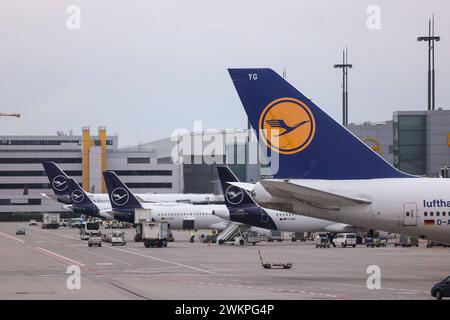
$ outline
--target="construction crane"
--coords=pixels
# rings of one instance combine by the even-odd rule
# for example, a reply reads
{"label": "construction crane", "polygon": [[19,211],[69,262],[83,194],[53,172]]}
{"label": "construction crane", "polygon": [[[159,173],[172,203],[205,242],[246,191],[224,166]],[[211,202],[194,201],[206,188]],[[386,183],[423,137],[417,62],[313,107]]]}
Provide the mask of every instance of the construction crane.
{"label": "construction crane", "polygon": [[20,118],[21,115],[20,114],[12,113],[0,113],[0,116],[2,116],[15,117]]}

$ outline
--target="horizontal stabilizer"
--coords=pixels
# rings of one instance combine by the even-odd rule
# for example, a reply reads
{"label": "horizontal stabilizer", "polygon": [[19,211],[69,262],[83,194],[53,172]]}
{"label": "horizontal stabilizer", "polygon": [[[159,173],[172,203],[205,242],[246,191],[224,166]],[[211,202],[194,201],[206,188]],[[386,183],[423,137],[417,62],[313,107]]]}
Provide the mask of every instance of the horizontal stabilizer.
{"label": "horizontal stabilizer", "polygon": [[288,180],[278,180],[268,179],[266,180],[262,180],[261,182],[265,189],[273,196],[279,198],[286,198],[291,199],[293,197],[299,200],[319,207],[334,208],[339,208],[343,206],[353,206],[368,205],[372,202],[368,199],[346,194],[345,192],[321,190],[316,187],[309,186],[307,181],[301,184],[298,182],[292,182]]}
{"label": "horizontal stabilizer", "polygon": [[53,194],[48,194],[42,193],[40,194],[43,198],[55,201],[58,201],[58,197],[57,196]]}
{"label": "horizontal stabilizer", "polygon": [[225,182],[229,184],[245,190],[250,192],[254,190],[255,184],[242,182],[233,182],[227,181]]}

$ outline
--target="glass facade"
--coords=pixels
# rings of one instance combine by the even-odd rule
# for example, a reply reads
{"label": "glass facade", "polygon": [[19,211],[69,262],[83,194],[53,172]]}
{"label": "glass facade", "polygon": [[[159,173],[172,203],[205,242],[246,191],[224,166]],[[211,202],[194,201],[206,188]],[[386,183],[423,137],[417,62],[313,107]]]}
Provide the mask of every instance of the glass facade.
{"label": "glass facade", "polygon": [[[197,156],[195,160],[193,156],[190,163],[183,163],[184,187],[184,193],[208,193],[221,194],[221,189],[220,182],[218,177],[216,164],[209,165],[204,162],[201,156]],[[222,164],[227,164],[240,181],[246,181],[247,170],[246,167],[246,144],[242,143],[225,144],[225,154],[223,159],[216,159]],[[194,165],[194,160],[198,161]]]}
{"label": "glass facade", "polygon": [[[42,176],[47,176],[45,171],[20,171],[17,170],[13,171],[0,171],[0,177],[6,176],[11,177],[21,177]],[[65,173],[69,176],[82,176],[82,171],[80,170],[65,170]]]}
{"label": "glass facade", "polygon": [[127,160],[128,164],[149,164],[150,162],[150,158],[146,157],[144,158],[128,158]]}
{"label": "glass facade", "polygon": [[42,164],[42,162],[47,161],[51,161],[57,163],[82,163],[82,159],[80,158],[0,158],[0,163],[3,164],[32,164],[30,163],[37,164]]}
{"label": "glass facade", "polygon": [[51,139],[53,140],[0,140],[0,145],[25,145],[29,146],[34,145],[60,145],[64,143],[72,143],[76,144],[81,145],[81,141],[79,140],[55,140]]}
{"label": "glass facade", "polygon": [[229,167],[240,181],[247,181],[246,173],[247,175],[246,168],[246,144],[241,144],[235,143],[237,144],[228,144],[226,147],[226,162]]}
{"label": "glass facade", "polygon": [[426,175],[426,115],[394,115],[393,127],[394,133],[394,166],[400,170],[411,174],[420,175]]}
{"label": "glass facade", "polygon": [[172,171],[170,170],[114,170],[115,173],[119,176],[172,176]]}

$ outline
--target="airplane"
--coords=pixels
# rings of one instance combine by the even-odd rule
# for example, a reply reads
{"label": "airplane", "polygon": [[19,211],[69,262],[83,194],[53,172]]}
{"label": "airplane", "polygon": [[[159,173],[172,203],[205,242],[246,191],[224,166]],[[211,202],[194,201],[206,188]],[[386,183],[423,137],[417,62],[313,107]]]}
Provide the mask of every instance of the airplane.
{"label": "airplane", "polygon": [[[326,113],[279,75],[271,69],[228,69],[229,73],[252,126],[255,130],[260,143],[272,154],[278,156],[278,169],[269,179],[261,179],[257,184],[239,183],[235,182],[231,183],[250,192],[257,203],[264,207],[278,210],[282,208],[292,213],[363,227],[428,239],[444,243],[450,243],[450,179],[419,177],[402,172],[394,167]],[[272,120],[283,121],[291,127],[302,121],[308,122],[282,136],[276,135],[290,130],[274,126]]]}
{"label": "airplane", "polygon": [[[91,198],[88,193],[84,191],[78,183],[72,178],[68,178],[66,181],[68,186],[67,191],[70,196],[70,200],[72,204],[63,206],[63,209],[69,211],[87,216],[101,218],[107,220],[113,220],[115,219],[111,205],[109,201],[105,202],[94,202]],[[147,207],[156,207],[162,204],[156,203],[146,203]],[[179,204],[176,206],[189,206],[189,204]],[[120,215],[117,220],[121,221]],[[129,222],[127,219],[125,222]]]}
{"label": "airplane", "polygon": [[116,219],[132,223],[135,223],[135,211],[141,209],[148,209],[152,219],[156,222],[168,222],[171,229],[202,229],[223,230],[229,223],[212,213],[216,212],[228,210],[225,205],[199,205],[157,206],[147,203],[141,202],[120,179],[113,171],[107,171],[103,173],[112,208],[112,213]]}
{"label": "airplane", "polygon": [[349,233],[357,232],[362,230],[346,224],[325,220],[308,217],[301,215],[275,210],[260,207],[252,198],[248,192],[229,183],[232,182],[240,182],[237,178],[227,166],[218,166],[217,168],[219,177],[224,195],[226,205],[229,211],[228,212],[220,211],[214,213],[225,220],[226,220],[260,228],[275,230],[286,232],[316,232],[323,231],[333,233]]}
{"label": "airplane", "polygon": [[[170,204],[174,205],[187,204],[222,203],[223,203],[223,197],[219,195],[209,194],[157,194],[146,193],[142,194],[135,194],[142,202],[153,203],[159,203],[162,205]],[[42,163],[55,195],[41,194],[43,197],[66,204],[72,204],[70,194],[68,191],[68,186],[67,181],[69,178],[66,173],[62,170],[53,162],[46,161]],[[85,192],[95,203],[109,203],[109,196],[105,193],[93,193]]]}

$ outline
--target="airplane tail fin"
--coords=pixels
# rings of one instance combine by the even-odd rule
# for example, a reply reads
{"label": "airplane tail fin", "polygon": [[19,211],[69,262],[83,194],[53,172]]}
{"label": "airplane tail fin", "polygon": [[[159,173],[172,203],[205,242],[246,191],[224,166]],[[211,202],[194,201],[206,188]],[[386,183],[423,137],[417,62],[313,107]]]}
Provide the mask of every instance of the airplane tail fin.
{"label": "airplane tail fin", "polygon": [[229,182],[239,182],[238,178],[234,174],[229,167],[225,166],[218,166],[217,169],[223,192],[226,205],[229,208],[233,208],[241,206],[248,206],[257,205],[248,193],[247,191],[236,186],[226,183]]}
{"label": "airplane tail fin", "polygon": [[111,203],[112,209],[132,209],[143,208],[140,202],[128,188],[113,171],[107,171],[103,173],[108,193]]}
{"label": "airplane tail fin", "polygon": [[279,170],[273,177],[283,179],[291,178],[304,179],[360,179],[406,177],[413,177],[396,169],[344,127],[338,123],[279,75],[271,69],[228,69],[230,75],[252,126],[256,131],[259,140],[279,156]]}
{"label": "airplane tail fin", "polygon": [[76,206],[96,206],[95,204],[89,196],[73,178],[69,178],[68,181],[68,187],[72,204]]}
{"label": "airplane tail fin", "polygon": [[69,186],[68,185],[68,180],[69,178],[54,162],[46,161],[42,163],[42,164],[54,193],[59,196],[70,196],[70,193],[68,191]]}
{"label": "airplane tail fin", "polygon": [[239,182],[238,178],[233,173],[228,166],[218,166],[217,168],[223,191],[225,201],[229,214],[228,219],[231,221],[263,228],[276,230],[277,226],[273,220],[262,207],[261,207],[254,201],[249,193],[246,190],[228,183]]}

